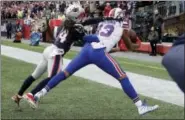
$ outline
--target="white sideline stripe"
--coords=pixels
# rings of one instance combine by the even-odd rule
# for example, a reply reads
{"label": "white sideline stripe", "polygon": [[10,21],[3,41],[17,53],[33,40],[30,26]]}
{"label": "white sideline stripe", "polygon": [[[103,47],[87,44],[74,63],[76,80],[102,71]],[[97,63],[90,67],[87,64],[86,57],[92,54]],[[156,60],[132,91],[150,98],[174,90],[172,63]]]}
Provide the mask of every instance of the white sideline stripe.
{"label": "white sideline stripe", "polygon": [[[184,95],[173,81],[169,81],[156,78],[138,74],[127,72],[127,74],[129,77],[131,82],[139,94],[163,101],[181,106],[184,106]],[[101,70],[97,67],[93,65],[89,65],[75,73],[74,75],[80,77],[90,80],[105,84],[113,87],[120,88],[121,88],[119,82],[112,77],[108,75]],[[42,54],[40,53],[30,51],[18,48],[15,48],[7,46],[1,45],[1,50],[2,55],[8,56],[13,58],[21,60],[29,63],[36,64],[41,60]],[[65,68],[71,60],[67,59],[64,59],[64,64],[63,68]],[[93,76],[92,74],[93,72]]]}

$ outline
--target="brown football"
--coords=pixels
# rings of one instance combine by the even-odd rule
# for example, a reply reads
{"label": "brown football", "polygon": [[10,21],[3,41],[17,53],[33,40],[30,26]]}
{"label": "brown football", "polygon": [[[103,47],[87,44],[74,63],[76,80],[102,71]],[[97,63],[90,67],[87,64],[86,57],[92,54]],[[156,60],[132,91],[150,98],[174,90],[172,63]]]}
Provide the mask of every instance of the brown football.
{"label": "brown football", "polygon": [[133,30],[129,30],[128,33],[130,38],[133,43],[136,43],[137,39],[136,40],[137,37],[136,32]]}

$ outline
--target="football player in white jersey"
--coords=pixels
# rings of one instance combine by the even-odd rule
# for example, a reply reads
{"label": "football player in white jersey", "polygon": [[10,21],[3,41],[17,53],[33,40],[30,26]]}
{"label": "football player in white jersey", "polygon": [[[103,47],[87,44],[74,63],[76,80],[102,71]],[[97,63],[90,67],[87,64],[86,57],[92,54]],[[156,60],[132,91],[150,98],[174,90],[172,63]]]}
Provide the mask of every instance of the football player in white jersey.
{"label": "football player in white jersey", "polygon": [[[36,108],[38,107],[38,102],[41,97],[45,96],[48,92],[62,81],[63,81],[80,69],[90,64],[94,64],[105,72],[113,77],[119,81],[121,85],[123,90],[133,102],[137,108],[140,115],[142,115],[146,113],[154,110],[158,108],[158,105],[153,106],[149,106],[144,103],[146,102],[141,101],[137,93],[134,88],[130,82],[128,77],[124,71],[123,71],[119,65],[108,53],[111,49],[120,39],[125,34],[122,34],[123,30],[121,27],[121,24],[116,22],[117,21],[106,21],[102,23],[100,23],[99,28],[97,31],[97,34],[93,35],[86,35],[83,39],[86,43],[80,52],[68,65],[65,69],[65,70],[59,73],[58,75],[54,76],[42,90],[35,94],[34,99],[35,100],[30,101],[31,107]],[[131,43],[128,48],[132,49],[134,48]],[[130,41],[128,37],[125,41],[129,41],[128,44],[132,42]],[[116,38],[116,40],[113,39]]]}
{"label": "football player in white jersey", "polygon": [[[130,35],[129,34],[134,31],[128,28],[125,28],[125,26],[124,21],[118,21],[112,20],[114,21],[104,21],[100,23],[99,23],[97,31],[97,35],[101,43],[102,42],[106,47],[106,52],[116,52],[121,50],[119,49],[112,48],[122,39],[124,39],[124,43],[125,43],[128,49],[129,50],[133,50],[139,47],[140,45],[141,44],[132,43],[130,39]],[[118,8],[115,8],[111,10],[109,14],[109,17],[118,18],[123,18],[124,16],[122,9]],[[137,40],[137,37],[136,38]]]}

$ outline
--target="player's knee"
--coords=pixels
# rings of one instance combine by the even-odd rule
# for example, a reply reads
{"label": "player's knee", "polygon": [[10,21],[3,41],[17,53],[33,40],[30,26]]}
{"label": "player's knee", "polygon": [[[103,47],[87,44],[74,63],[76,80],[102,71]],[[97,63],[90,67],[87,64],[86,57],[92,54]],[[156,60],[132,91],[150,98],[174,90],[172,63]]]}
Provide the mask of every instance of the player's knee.
{"label": "player's knee", "polygon": [[70,76],[70,73],[68,71],[64,70],[64,74],[66,78]]}

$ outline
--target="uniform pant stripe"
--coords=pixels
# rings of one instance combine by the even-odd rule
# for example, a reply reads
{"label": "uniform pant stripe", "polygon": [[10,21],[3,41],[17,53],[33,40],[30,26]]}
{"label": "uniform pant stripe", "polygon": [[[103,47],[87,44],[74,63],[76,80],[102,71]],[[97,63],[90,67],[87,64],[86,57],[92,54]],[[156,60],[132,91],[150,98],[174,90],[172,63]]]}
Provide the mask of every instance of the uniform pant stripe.
{"label": "uniform pant stripe", "polygon": [[57,74],[58,70],[60,66],[60,55],[56,55],[54,59],[54,61],[51,75],[50,77],[52,77]]}
{"label": "uniform pant stripe", "polygon": [[120,67],[117,63],[110,55],[106,53],[107,55],[112,61],[115,65],[121,75],[125,76],[125,72],[124,74],[122,70]]}
{"label": "uniform pant stripe", "polygon": [[59,62],[59,66],[57,72],[58,74],[60,72],[60,68],[61,66]]}
{"label": "uniform pant stripe", "polygon": [[63,59],[61,60],[62,62],[59,62],[58,72],[56,73],[59,73],[62,68],[61,67],[61,63],[63,66]]}
{"label": "uniform pant stripe", "polygon": [[51,77],[53,73],[56,60],[56,56],[54,56],[54,60],[52,70],[50,74],[50,78]]}
{"label": "uniform pant stripe", "polygon": [[110,55],[106,53],[107,58],[109,59],[114,66],[116,70],[120,76],[125,76],[125,75],[122,71],[119,66],[115,61]]}

